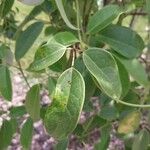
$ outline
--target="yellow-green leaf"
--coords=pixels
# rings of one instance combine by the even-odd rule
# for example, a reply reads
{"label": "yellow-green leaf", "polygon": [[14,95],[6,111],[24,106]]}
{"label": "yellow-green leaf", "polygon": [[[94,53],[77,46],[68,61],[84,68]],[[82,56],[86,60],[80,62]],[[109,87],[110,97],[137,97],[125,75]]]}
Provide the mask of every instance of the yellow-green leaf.
{"label": "yellow-green leaf", "polygon": [[132,112],[126,115],[119,123],[118,132],[121,133],[127,134],[133,132],[138,128],[140,121],[141,116],[140,112],[136,111],[135,111],[133,112]]}

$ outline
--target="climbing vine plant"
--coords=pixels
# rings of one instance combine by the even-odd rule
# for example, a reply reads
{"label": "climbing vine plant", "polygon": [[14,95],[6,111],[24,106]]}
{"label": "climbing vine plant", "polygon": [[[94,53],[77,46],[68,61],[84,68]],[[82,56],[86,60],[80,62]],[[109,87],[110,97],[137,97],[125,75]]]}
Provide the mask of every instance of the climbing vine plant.
{"label": "climbing vine plant", "polygon": [[[58,142],[57,148],[62,146],[66,149],[69,137],[72,133],[77,136],[83,142],[93,129],[98,128],[101,132],[101,138],[95,145],[95,149],[107,150],[108,146],[112,127],[115,121],[117,122],[116,135],[124,141],[126,149],[141,150],[147,150],[150,143],[150,110],[150,98],[149,61],[150,33],[150,0],[133,1],[122,0],[118,1],[112,0],[108,1],[88,0],[19,0],[22,5],[32,5],[32,9],[25,17],[20,24],[16,20],[16,14],[20,13],[19,7],[14,9],[16,0],[1,0],[0,5],[0,94],[3,99],[11,102],[13,94],[10,69],[17,68],[21,73],[28,87],[24,105],[11,107],[9,111],[10,120],[4,118],[0,130],[0,150],[7,149],[11,142],[12,138],[18,127],[18,119],[28,113],[28,117],[20,130],[21,135],[20,140],[24,149],[30,149],[33,130],[33,123],[37,121],[42,120],[47,133],[54,137]],[[135,18],[138,16],[143,17],[147,26],[146,38],[134,29]],[[42,106],[40,92],[43,88],[49,90],[49,96],[52,102],[46,106]],[[37,75],[46,74],[47,80],[31,86],[27,74],[32,75],[32,78],[38,78]],[[80,124],[79,119],[82,111],[87,112],[94,112],[84,123]],[[25,69],[22,65],[22,59],[29,54],[34,57]],[[35,49],[35,53],[30,53],[31,49],[38,39],[39,47]],[[42,13],[48,16],[49,20],[38,19],[38,15]],[[99,106],[98,111],[93,105],[93,99],[98,100]],[[39,40],[41,33],[46,37]],[[143,123],[143,115],[147,120]]]}

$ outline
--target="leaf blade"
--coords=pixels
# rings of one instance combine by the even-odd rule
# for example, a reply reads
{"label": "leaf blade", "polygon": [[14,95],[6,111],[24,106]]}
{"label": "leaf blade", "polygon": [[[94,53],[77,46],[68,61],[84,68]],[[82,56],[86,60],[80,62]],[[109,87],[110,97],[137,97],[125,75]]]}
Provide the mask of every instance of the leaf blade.
{"label": "leaf blade", "polygon": [[18,60],[22,58],[24,56],[34,43],[37,38],[40,34],[43,28],[44,24],[41,22],[36,22],[32,24],[17,37],[15,48],[15,56],[16,60]]}
{"label": "leaf blade", "polygon": [[121,26],[113,25],[110,26],[103,30],[99,36],[99,40],[100,40],[105,43],[106,43],[113,49],[118,53],[125,57],[130,59],[139,56],[144,48],[144,42],[142,38],[134,31],[133,31],[129,28]]}
{"label": "leaf blade", "polygon": [[[44,121],[47,132],[53,136],[58,139],[63,139],[67,137],[75,128],[77,124],[81,110],[83,106],[85,95],[85,86],[83,78],[79,72],[73,68],[70,68],[64,72],[59,78],[57,83],[52,104],[48,109],[46,113]],[[69,121],[69,125],[68,123]]]}
{"label": "leaf blade", "polygon": [[28,92],[26,98],[25,105],[26,111],[29,113],[30,117],[34,120],[32,121],[36,121],[40,119],[40,89],[39,85],[34,85]]}
{"label": "leaf blade", "polygon": [[106,94],[114,99],[119,99],[121,95],[122,91],[120,79],[118,69],[116,63],[114,59],[110,53],[98,48],[91,48],[84,52],[83,56],[83,60],[87,68],[90,72],[96,79],[103,90]]}
{"label": "leaf blade", "polygon": [[5,99],[10,101],[12,98],[12,86],[11,82],[10,73],[7,67],[2,65],[0,65],[0,91],[2,95]]}
{"label": "leaf blade", "polygon": [[100,10],[91,17],[89,21],[87,29],[88,33],[92,33],[93,34],[97,32],[98,32],[106,27],[118,16],[120,12],[120,8],[116,5],[109,5],[105,7]]}

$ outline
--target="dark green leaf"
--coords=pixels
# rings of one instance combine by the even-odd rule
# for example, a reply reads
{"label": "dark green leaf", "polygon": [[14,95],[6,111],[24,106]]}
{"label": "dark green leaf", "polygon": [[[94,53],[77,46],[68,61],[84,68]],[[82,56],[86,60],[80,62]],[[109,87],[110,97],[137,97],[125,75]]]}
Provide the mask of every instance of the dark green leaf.
{"label": "dark green leaf", "polygon": [[11,121],[9,121],[5,120],[2,125],[2,126],[0,130],[0,150],[3,150],[8,149],[6,148],[10,145],[14,131],[12,125]]}
{"label": "dark green leaf", "polygon": [[26,98],[25,104],[26,110],[29,114],[30,116],[33,120],[34,121],[36,121],[40,119],[40,89],[39,85],[34,85],[28,92]]}
{"label": "dark green leaf", "polygon": [[110,138],[111,125],[110,127],[110,125],[106,125],[108,126],[104,126],[101,130],[101,134],[100,141],[99,143],[95,145],[94,149],[97,150],[106,150],[108,147],[109,142]]}
{"label": "dark green leaf", "polygon": [[23,148],[28,150],[29,148],[30,150],[30,145],[32,141],[33,126],[33,122],[31,118],[28,118],[25,123],[24,123],[22,128],[21,131],[21,135],[20,140],[21,144],[23,147]]}
{"label": "dark green leaf", "polygon": [[95,78],[102,89],[106,94],[114,99],[119,99],[121,95],[122,91],[121,87],[121,83],[118,70],[117,65],[114,58],[113,57],[110,53],[102,49],[96,48],[91,48],[84,52],[83,57],[84,62],[87,68],[90,72]]}
{"label": "dark green leaf", "polygon": [[10,101],[12,98],[12,88],[10,76],[10,73],[7,67],[2,65],[0,65],[0,92],[5,99]]}
{"label": "dark green leaf", "polygon": [[125,57],[129,58],[133,58],[139,56],[144,48],[144,43],[142,38],[134,31],[133,31],[129,28],[121,26],[113,25],[111,25],[102,31],[99,37],[100,40],[106,43],[118,53]]}
{"label": "dark green leaf", "polygon": [[13,118],[20,117],[24,115],[25,113],[26,115],[26,110],[24,106],[19,106],[17,107],[12,107],[10,110],[10,116]]}
{"label": "dark green leaf", "polygon": [[112,105],[108,106],[103,106],[101,109],[100,113],[100,117],[101,117],[105,119],[110,121],[118,118],[119,117],[119,113],[115,106],[110,106]]}
{"label": "dark green leaf", "polygon": [[129,73],[134,79],[136,81],[141,85],[145,86],[143,87],[148,87],[149,85],[148,77],[144,67],[143,66],[137,59],[129,60],[122,57],[117,56],[117,57],[120,61],[125,67],[126,69]]}
{"label": "dark green leaf", "polygon": [[57,145],[55,146],[54,150],[66,150],[68,145],[68,139],[64,139],[64,140],[59,141]]}
{"label": "dark green leaf", "polygon": [[44,122],[47,130],[49,134],[50,134],[56,138],[61,140],[62,139],[66,138],[75,128],[77,124],[81,111],[82,110],[85,96],[85,86],[83,78],[79,72],[73,68],[70,68],[64,72],[59,78],[56,85],[56,90],[55,90],[52,104],[48,109],[45,116]]}
{"label": "dark green leaf", "polygon": [[135,138],[132,146],[132,150],[147,150],[148,148],[148,146],[150,142],[150,134],[146,129],[142,129]]}
{"label": "dark green leaf", "polygon": [[14,3],[14,0],[3,0],[1,1],[0,10],[0,18],[2,18],[6,16],[10,11]]}
{"label": "dark green leaf", "polygon": [[18,60],[22,58],[24,56],[34,43],[37,38],[40,34],[43,28],[44,24],[41,22],[36,22],[32,24],[27,28],[27,29],[22,32],[21,33],[17,38],[15,48],[15,56],[16,60]]}
{"label": "dark green leaf", "polygon": [[97,12],[91,17],[88,24],[87,31],[88,33],[92,33],[93,34],[98,32],[106,27],[110,24],[111,24],[114,19],[117,18],[117,17],[121,11],[120,12],[120,8],[116,5],[108,5]]}
{"label": "dark green leaf", "polygon": [[119,72],[121,82],[122,86],[122,93],[121,97],[124,98],[122,97],[126,96],[127,92],[128,93],[130,86],[130,81],[128,73],[126,69],[121,63],[120,61],[116,59],[117,64]]}

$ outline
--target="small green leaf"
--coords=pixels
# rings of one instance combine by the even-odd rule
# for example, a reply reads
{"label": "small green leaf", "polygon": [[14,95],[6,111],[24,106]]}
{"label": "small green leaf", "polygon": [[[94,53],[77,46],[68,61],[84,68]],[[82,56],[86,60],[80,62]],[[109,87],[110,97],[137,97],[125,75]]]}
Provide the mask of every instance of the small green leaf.
{"label": "small green leaf", "polygon": [[0,65],[0,92],[5,99],[10,101],[12,98],[12,88],[10,76],[10,73],[7,67],[2,65]]}
{"label": "small green leaf", "polygon": [[28,118],[25,123],[24,123],[22,128],[21,131],[21,135],[20,140],[21,144],[23,147],[23,148],[28,150],[29,148],[30,150],[30,145],[32,141],[33,126],[33,122],[31,118]]}
{"label": "small green leaf", "polygon": [[41,46],[42,47],[39,47],[35,55],[34,61],[30,64],[29,69],[29,70],[34,71],[38,71],[44,69],[58,61],[64,54],[66,50],[66,47],[58,43],[52,39],[53,40],[48,41],[50,42],[46,44]]}
{"label": "small green leaf", "polygon": [[30,116],[33,120],[34,121],[36,121],[40,119],[40,89],[39,85],[34,85],[28,92],[26,98],[25,104],[26,110],[29,114]]}
{"label": "small green leaf", "polygon": [[3,44],[1,45],[0,46],[0,59],[2,60],[2,64],[7,64],[5,65],[9,64],[10,66],[13,62],[13,54],[8,46],[7,46]]}
{"label": "small green leaf", "polygon": [[80,41],[70,32],[61,32],[55,35],[55,40],[59,43],[65,46],[69,46],[78,42]]}
{"label": "small green leaf", "polygon": [[146,129],[142,129],[135,138],[132,146],[132,150],[147,150],[148,148],[149,143],[150,145],[150,134]]}
{"label": "small green leaf", "polygon": [[135,131],[138,127],[140,122],[141,116],[141,115],[138,111],[134,111],[132,112],[127,114],[119,123],[118,132],[121,133],[127,134]]}
{"label": "small green leaf", "polygon": [[144,48],[144,42],[142,38],[134,31],[129,28],[121,26],[113,25],[111,25],[102,31],[99,36],[99,40],[100,40],[105,43],[106,43],[118,53],[125,57],[130,58],[134,58],[138,56],[142,53],[142,51]]}
{"label": "small green leaf", "polygon": [[59,140],[65,139],[75,128],[77,124],[81,111],[82,110],[85,96],[85,86],[83,78],[79,72],[73,68],[69,68],[64,72],[62,74],[59,78],[56,85],[56,89],[54,93],[52,104],[47,110],[44,121],[45,125],[46,128],[48,133],[53,136]]}
{"label": "small green leaf", "polygon": [[110,24],[111,24],[114,19],[117,18],[117,17],[120,13],[121,12],[119,7],[116,5],[108,5],[97,12],[91,17],[88,24],[87,31],[88,33],[92,33],[93,34],[98,32],[106,27]]}
{"label": "small green leaf", "polygon": [[72,25],[68,19],[65,11],[63,5],[62,0],[55,0],[57,6],[62,17],[64,21],[68,27],[74,30],[79,30],[77,28]]}
{"label": "small green leaf", "polygon": [[36,22],[32,24],[27,28],[27,29],[20,33],[20,34],[17,38],[15,48],[15,56],[16,60],[18,60],[22,58],[31,47],[34,43],[37,38],[40,34],[43,28],[44,24],[41,22]]}
{"label": "small green leaf", "polygon": [[91,48],[84,52],[83,56],[83,60],[87,68],[90,72],[95,78],[102,89],[106,94],[114,99],[119,99],[121,95],[122,91],[121,87],[121,83],[118,70],[117,65],[114,58],[113,57],[109,52],[102,50],[104,49],[95,48]]}
{"label": "small green leaf", "polygon": [[3,150],[8,149],[6,148],[10,145],[12,138],[14,132],[11,120],[9,121],[5,120],[2,125],[2,126],[0,130],[0,150]]}

